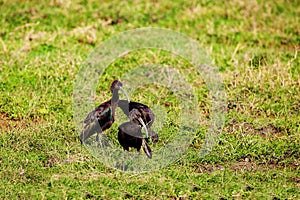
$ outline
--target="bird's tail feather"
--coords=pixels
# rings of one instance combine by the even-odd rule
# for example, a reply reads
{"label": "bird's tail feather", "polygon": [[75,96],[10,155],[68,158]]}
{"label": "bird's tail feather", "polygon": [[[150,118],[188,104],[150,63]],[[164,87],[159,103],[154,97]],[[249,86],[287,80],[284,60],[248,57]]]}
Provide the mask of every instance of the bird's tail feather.
{"label": "bird's tail feather", "polygon": [[95,133],[95,125],[98,125],[94,122],[92,122],[86,126],[80,135],[79,138],[81,142],[82,143],[92,135]]}

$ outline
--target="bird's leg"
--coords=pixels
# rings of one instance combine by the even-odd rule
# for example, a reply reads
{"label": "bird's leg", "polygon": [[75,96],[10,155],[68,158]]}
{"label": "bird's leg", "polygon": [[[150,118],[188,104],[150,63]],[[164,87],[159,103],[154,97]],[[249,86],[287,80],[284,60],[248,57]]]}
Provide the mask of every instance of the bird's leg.
{"label": "bird's leg", "polygon": [[102,138],[102,130],[101,132],[97,132],[96,137],[96,144],[97,148],[99,144],[102,148],[102,140],[101,142]]}
{"label": "bird's leg", "polygon": [[99,133],[97,131],[96,138],[96,146],[97,148],[100,143],[99,137]]}
{"label": "bird's leg", "polygon": [[148,130],[147,127],[141,117],[138,118],[138,119],[140,123],[141,123],[144,128],[146,132],[146,138],[150,137],[149,136]]}
{"label": "bird's leg", "polygon": [[122,169],[120,170],[125,171],[126,155],[125,148],[123,154],[124,156],[123,157],[124,159],[122,163]]}
{"label": "bird's leg", "polygon": [[99,133],[97,131],[96,138],[96,142],[99,142]]}

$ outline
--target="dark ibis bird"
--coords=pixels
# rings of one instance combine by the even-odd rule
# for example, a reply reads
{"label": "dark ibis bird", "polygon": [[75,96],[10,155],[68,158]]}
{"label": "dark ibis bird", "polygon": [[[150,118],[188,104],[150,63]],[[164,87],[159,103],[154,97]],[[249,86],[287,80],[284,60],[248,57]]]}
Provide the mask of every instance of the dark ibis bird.
{"label": "dark ibis bird", "polygon": [[84,121],[84,129],[80,135],[80,139],[82,143],[83,142],[96,132],[97,134],[96,139],[98,143],[99,141],[99,133],[101,133],[107,129],[111,127],[114,122],[115,118],[115,111],[118,104],[119,98],[119,90],[121,90],[127,98],[129,102],[129,100],[128,96],[126,92],[122,87],[122,83],[120,81],[116,80],[111,84],[110,90],[112,93],[112,98],[109,100],[101,104],[88,114]]}
{"label": "dark ibis bird", "polygon": [[148,106],[141,103],[130,101],[123,100],[119,100],[118,105],[122,110],[125,115],[129,117],[131,121],[140,125],[144,127],[146,132],[146,140],[148,140],[149,136],[150,135],[152,139],[152,142],[155,143],[158,141],[158,134],[152,130],[150,128],[155,120],[155,116],[151,109]]}
{"label": "dark ibis bird", "polygon": [[131,122],[126,122],[122,124],[118,127],[118,140],[120,144],[124,149],[125,150],[129,151],[129,147],[132,147],[137,149],[139,152],[142,146],[144,151],[148,158],[152,158],[152,151],[150,147],[145,139],[142,135],[141,128],[138,124],[133,122],[134,121],[129,121]]}

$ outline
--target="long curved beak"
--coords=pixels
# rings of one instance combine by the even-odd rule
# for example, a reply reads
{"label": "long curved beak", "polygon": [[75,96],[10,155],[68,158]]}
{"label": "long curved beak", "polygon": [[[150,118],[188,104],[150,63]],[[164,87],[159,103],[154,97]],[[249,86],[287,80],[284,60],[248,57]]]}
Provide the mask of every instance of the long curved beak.
{"label": "long curved beak", "polygon": [[121,86],[120,89],[125,96],[126,96],[128,103],[130,102],[129,96],[128,95],[126,91],[125,92],[125,88],[124,90]]}
{"label": "long curved beak", "polygon": [[152,151],[149,145],[148,144],[145,140],[146,139],[142,139],[142,143],[143,149],[148,158],[152,159],[150,158],[152,158],[152,152],[151,154]]}
{"label": "long curved beak", "polygon": [[147,127],[141,117],[138,118],[138,119],[140,123],[141,123],[144,128],[146,132],[146,138],[150,137],[149,136],[148,130]]}

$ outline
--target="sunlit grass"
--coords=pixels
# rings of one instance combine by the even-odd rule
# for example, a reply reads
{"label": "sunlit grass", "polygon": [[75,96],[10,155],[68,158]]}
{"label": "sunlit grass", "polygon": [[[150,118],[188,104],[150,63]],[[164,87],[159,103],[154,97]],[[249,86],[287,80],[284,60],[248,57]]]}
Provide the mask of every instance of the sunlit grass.
{"label": "sunlit grass", "polygon": [[[64,198],[163,199],[181,198],[186,199],[274,199],[299,199],[299,152],[300,146],[299,83],[299,7],[296,1],[197,1],[192,2],[184,1],[145,2],[141,1],[81,1],[54,0],[47,2],[0,1],[0,18],[1,22],[0,37],[0,170],[0,197],[5,199],[26,198]],[[85,147],[80,144],[73,120],[72,100],[74,81],[81,66],[92,51],[106,39],[122,31],[146,26],[170,28],[196,39],[211,57],[222,75],[226,91],[227,109],[226,123],[217,145],[209,155],[203,158],[199,156],[210,111],[209,94],[201,76],[185,59],[166,52],[157,50],[141,50],[127,54],[111,63],[99,80],[95,93],[95,106],[110,98],[109,86],[114,79],[120,78],[135,67],[156,64],[174,67],[195,89],[197,96],[199,115],[202,124],[186,154],[163,169],[141,174],[125,174],[117,170],[109,168],[93,157]],[[158,148],[173,137],[170,124],[175,122],[180,109],[178,100],[171,91],[156,85],[148,85],[139,88],[132,95],[132,99],[152,106],[162,106],[168,114],[164,121]],[[117,124],[106,132],[116,146],[118,144],[116,137]]]}

